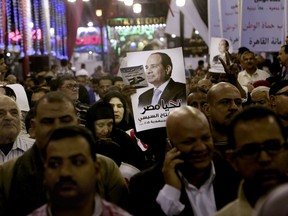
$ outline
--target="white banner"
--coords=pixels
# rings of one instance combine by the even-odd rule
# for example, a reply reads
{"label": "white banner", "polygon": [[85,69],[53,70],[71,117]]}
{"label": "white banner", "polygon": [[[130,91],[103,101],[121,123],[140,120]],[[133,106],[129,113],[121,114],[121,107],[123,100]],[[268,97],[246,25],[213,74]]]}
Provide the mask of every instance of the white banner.
{"label": "white banner", "polygon": [[[218,1],[219,5],[220,25],[221,29],[222,37],[225,38],[229,39],[232,43],[233,51],[237,53],[239,46],[239,31],[238,27],[239,23],[238,14],[238,0],[220,0]],[[251,1],[253,0],[248,0]]]}
{"label": "white banner", "polygon": [[242,14],[241,39],[241,46],[244,46],[256,52],[271,52],[278,51],[281,45],[284,44],[283,38],[284,38],[285,25],[284,20],[284,0],[265,1],[263,0],[243,0],[242,3]]}
{"label": "white banner", "polygon": [[221,35],[220,25],[219,10],[218,1],[212,0],[208,0],[208,19],[209,35],[209,39],[211,44],[211,37],[221,37],[222,33]]}

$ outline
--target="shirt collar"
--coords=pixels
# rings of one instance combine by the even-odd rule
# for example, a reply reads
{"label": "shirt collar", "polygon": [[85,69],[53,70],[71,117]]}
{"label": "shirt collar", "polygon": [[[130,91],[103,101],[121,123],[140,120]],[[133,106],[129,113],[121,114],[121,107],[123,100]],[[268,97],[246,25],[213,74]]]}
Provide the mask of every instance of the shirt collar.
{"label": "shirt collar", "polygon": [[[209,178],[207,179],[203,185],[202,184],[200,188],[209,188],[211,186],[216,175],[215,167],[213,161],[211,161],[211,165]],[[179,170],[179,173],[181,177],[182,178],[185,185],[185,187],[190,186],[188,185],[192,186],[188,181]],[[193,187],[195,187],[194,184]]]}
{"label": "shirt collar", "polygon": [[159,88],[154,87],[154,92],[156,88],[157,89],[161,90],[162,93],[168,84],[170,80],[170,77],[168,80],[158,87]]}

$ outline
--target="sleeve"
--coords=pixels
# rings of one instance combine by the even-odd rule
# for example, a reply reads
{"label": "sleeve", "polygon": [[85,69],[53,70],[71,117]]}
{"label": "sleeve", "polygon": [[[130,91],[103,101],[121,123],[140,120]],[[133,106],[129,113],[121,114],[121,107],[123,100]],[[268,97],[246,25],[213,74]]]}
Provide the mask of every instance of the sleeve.
{"label": "sleeve", "polygon": [[185,206],[179,201],[181,193],[181,191],[171,186],[166,184],[160,191],[156,199],[157,203],[161,206],[161,208],[166,215],[169,216],[178,215],[184,210]]}
{"label": "sleeve", "polygon": [[102,197],[106,200],[111,202],[125,209],[127,209],[127,205],[129,205],[129,197],[128,188],[124,178],[115,162],[111,159],[102,155],[98,154],[97,155],[97,160],[99,161],[100,165],[100,175],[97,182],[97,191],[101,197]]}

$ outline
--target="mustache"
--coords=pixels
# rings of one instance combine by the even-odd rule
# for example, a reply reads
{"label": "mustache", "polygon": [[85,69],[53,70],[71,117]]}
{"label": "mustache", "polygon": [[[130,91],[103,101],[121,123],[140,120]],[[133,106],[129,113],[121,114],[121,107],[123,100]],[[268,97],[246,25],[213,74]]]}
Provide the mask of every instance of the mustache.
{"label": "mustache", "polygon": [[188,153],[185,154],[183,153],[182,152],[180,158],[183,159],[193,159],[193,158],[195,159],[200,158],[207,155],[213,154],[213,149],[209,148],[205,149],[207,150],[199,151],[192,151]]}
{"label": "mustache", "polygon": [[60,178],[56,183],[54,187],[57,188],[59,188],[66,184],[77,186],[78,185],[76,181],[70,177],[60,177]]}
{"label": "mustache", "polygon": [[4,120],[2,123],[3,126],[17,126],[17,123],[13,122],[15,121],[8,120]]}

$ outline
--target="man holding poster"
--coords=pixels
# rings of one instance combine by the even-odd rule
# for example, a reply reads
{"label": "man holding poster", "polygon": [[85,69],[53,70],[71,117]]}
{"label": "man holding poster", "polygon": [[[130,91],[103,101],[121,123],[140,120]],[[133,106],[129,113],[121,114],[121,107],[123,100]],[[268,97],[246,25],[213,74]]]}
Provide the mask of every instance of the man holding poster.
{"label": "man holding poster", "polygon": [[171,77],[173,66],[171,59],[166,53],[161,52],[152,53],[148,58],[145,67],[146,69],[146,73],[147,81],[154,86],[154,87],[146,91],[139,96],[139,102],[138,106],[141,107],[152,105],[161,104],[161,101],[166,104],[171,101],[177,102],[177,100],[181,100],[182,102],[186,101],[186,88],[184,83],[175,82]]}

